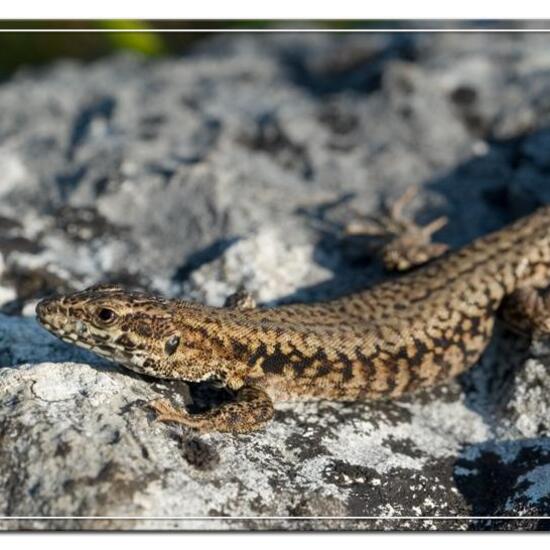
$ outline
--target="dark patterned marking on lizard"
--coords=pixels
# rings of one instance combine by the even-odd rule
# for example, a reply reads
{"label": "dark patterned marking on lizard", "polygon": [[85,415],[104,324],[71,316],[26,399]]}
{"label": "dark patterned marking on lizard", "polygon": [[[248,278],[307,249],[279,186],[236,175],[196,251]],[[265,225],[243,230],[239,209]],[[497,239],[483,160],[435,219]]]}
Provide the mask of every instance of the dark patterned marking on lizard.
{"label": "dark patterned marking on lizard", "polygon": [[164,348],[166,354],[168,355],[172,355],[176,350],[180,342],[180,338],[179,335],[172,335],[166,340]]}
{"label": "dark patterned marking on lizard", "polygon": [[129,336],[126,334],[121,334],[115,341],[115,343],[119,345],[124,347],[129,350],[133,350],[136,346],[135,342],[131,340]]}

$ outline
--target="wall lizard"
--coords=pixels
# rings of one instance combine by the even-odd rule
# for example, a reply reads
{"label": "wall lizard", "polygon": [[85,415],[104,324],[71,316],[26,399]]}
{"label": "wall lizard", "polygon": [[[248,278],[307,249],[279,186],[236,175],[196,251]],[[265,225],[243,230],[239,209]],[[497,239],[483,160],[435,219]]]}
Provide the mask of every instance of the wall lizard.
{"label": "wall lizard", "polygon": [[273,404],[279,400],[319,398],[348,401],[398,396],[421,388],[442,384],[475,364],[488,344],[498,314],[515,330],[526,333],[550,334],[550,292],[545,290],[550,283],[550,205],[545,207],[501,230],[478,239],[456,251],[447,251],[444,244],[430,242],[431,235],[446,223],[441,218],[422,228],[407,220],[401,212],[412,193],[407,193],[380,221],[349,226],[349,231],[380,235],[387,232],[395,237],[382,249],[386,266],[407,272],[366,290],[330,301],[265,308],[255,306],[246,295],[233,295],[223,309],[158,297],[112,285],[98,285],[79,292],[43,300],[37,306],[37,317],[44,327],[62,339],[91,350],[137,372],[161,378],[218,382],[234,392],[234,400],[210,411],[194,414],[177,409],[164,399],[151,402],[159,420],[176,422],[205,431],[248,432],[262,427],[273,417]]}

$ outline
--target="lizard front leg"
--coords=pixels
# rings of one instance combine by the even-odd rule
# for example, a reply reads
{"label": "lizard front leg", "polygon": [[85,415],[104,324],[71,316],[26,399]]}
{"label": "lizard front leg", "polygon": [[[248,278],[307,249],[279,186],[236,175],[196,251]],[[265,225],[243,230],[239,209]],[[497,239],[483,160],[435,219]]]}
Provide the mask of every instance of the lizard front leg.
{"label": "lizard front leg", "polygon": [[449,249],[446,244],[431,241],[432,235],[441,229],[447,222],[447,217],[438,218],[424,226],[420,226],[404,214],[404,209],[418,192],[417,186],[410,186],[402,196],[391,204],[385,206],[385,212],[381,215],[350,223],[346,228],[346,235],[363,235],[369,237],[374,237],[382,240],[379,253],[386,268],[391,271],[404,271],[423,264],[445,253]]}
{"label": "lizard front leg", "polygon": [[242,433],[258,430],[266,424],[273,416],[273,404],[269,396],[262,390],[256,387],[245,386],[236,391],[236,401],[225,404],[211,411],[197,414],[191,414],[184,410],[174,408],[168,401],[163,399],[151,402],[149,406],[158,413],[157,420],[163,422],[174,422],[206,432],[212,431]]}
{"label": "lizard front leg", "polygon": [[244,310],[255,309],[257,306],[256,302],[252,295],[245,290],[241,289],[227,297],[224,304],[224,307],[237,309],[240,310]]}
{"label": "lizard front leg", "polygon": [[550,287],[543,290],[533,288],[522,288],[515,291],[504,299],[500,309],[500,314],[504,322],[513,330],[521,334],[529,336],[550,336]]}

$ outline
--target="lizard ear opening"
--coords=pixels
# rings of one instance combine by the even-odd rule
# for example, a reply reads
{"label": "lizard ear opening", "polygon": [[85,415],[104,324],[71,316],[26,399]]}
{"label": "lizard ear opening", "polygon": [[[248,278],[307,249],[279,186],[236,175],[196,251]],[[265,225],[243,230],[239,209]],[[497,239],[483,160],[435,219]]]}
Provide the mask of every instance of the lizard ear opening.
{"label": "lizard ear opening", "polygon": [[180,337],[177,335],[172,335],[166,342],[164,348],[165,351],[168,356],[172,355],[176,350],[180,342]]}

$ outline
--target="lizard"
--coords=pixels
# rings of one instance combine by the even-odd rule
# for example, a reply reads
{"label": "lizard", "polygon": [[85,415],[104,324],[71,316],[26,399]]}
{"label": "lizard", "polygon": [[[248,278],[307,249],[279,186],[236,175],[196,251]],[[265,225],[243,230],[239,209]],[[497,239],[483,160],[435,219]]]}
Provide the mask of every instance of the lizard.
{"label": "lizard", "polygon": [[491,339],[496,318],[501,317],[518,333],[549,335],[550,329],[550,205],[543,206],[530,215],[451,252],[444,243],[431,242],[431,236],[448,221],[442,217],[421,228],[403,214],[403,205],[412,198],[409,191],[377,221],[349,224],[349,234],[392,235],[381,250],[385,265],[403,273],[364,290],[323,302],[258,307],[247,293],[230,296],[224,308],[165,298],[111,284],[93,286],[84,290],[39,301],[36,311],[40,324],[63,340],[87,348],[138,373],[166,379],[180,379],[188,382],[211,381],[228,389],[235,399],[208,411],[192,414],[162,398],[149,403],[160,421],[178,423],[204,432],[215,431],[241,433],[262,429],[272,418],[277,401],[323,399],[347,401],[398,397],[406,393],[444,383],[476,364]]}

